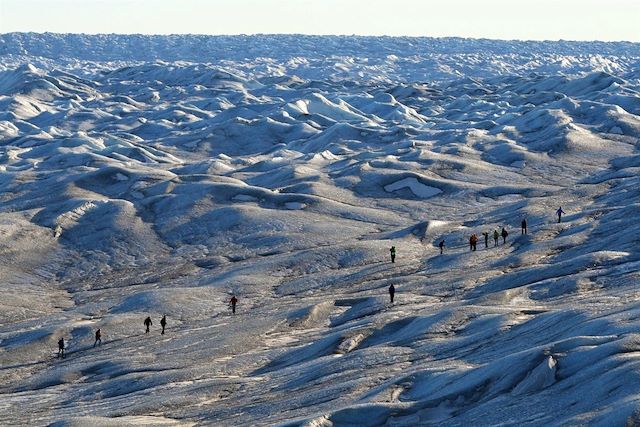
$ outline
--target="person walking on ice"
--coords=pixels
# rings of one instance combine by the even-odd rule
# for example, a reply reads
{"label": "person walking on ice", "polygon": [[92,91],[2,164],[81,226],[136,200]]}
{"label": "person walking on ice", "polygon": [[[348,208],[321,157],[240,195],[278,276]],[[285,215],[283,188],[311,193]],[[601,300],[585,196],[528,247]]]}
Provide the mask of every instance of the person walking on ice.
{"label": "person walking on ice", "polygon": [[494,229],[493,235],[494,243],[494,247],[498,246],[499,238],[499,234],[497,230],[498,229]]}
{"label": "person walking on ice", "polygon": [[166,315],[162,315],[164,316],[161,319],[160,324],[162,328],[161,335],[164,335],[165,331],[165,328],[167,323],[166,319]]}
{"label": "person walking on ice", "polygon": [[470,240],[470,250],[472,251],[476,251],[477,244],[477,240],[478,240],[477,236],[475,233],[471,235]]}
{"label": "person walking on ice", "polygon": [[390,297],[390,302],[392,303],[394,302],[395,288],[393,284],[391,284],[388,289]]}
{"label": "person walking on ice", "polygon": [[394,263],[395,263],[396,254],[396,250],[395,246],[392,246],[390,249],[391,262]]}
{"label": "person walking on ice", "polygon": [[507,231],[505,227],[503,227],[501,233],[501,234],[503,238],[503,243],[506,244],[506,239],[509,233]]}
{"label": "person walking on ice", "polygon": [[64,354],[65,348],[64,338],[62,336],[58,342],[58,353],[57,357],[60,358],[60,357],[64,358],[65,356],[65,352]]}
{"label": "person walking on ice", "polygon": [[238,300],[234,294],[230,300],[230,306],[232,310],[232,314],[235,314],[236,310],[236,305]]}
{"label": "person walking on ice", "polygon": [[558,223],[561,223],[562,214],[566,213],[562,210],[562,209],[560,206],[556,212],[556,214],[558,218]]}
{"label": "person walking on ice", "polygon": [[521,223],[521,234],[526,235],[527,233],[527,223],[526,218],[524,218]]}
{"label": "person walking on ice", "polygon": [[144,324],[146,328],[145,333],[145,334],[149,333],[149,329],[152,324],[151,318],[149,317],[148,317],[144,320]]}
{"label": "person walking on ice", "polygon": [[97,330],[95,333],[95,341],[93,346],[95,349],[96,345],[101,345],[101,331],[102,330],[98,329]]}
{"label": "person walking on ice", "polygon": [[485,248],[488,248],[488,243],[489,233],[487,232],[482,232],[482,234],[484,237]]}
{"label": "person walking on ice", "polygon": [[440,241],[438,247],[439,245],[440,253],[441,254],[443,254],[443,250],[445,245],[445,241],[444,239]]}

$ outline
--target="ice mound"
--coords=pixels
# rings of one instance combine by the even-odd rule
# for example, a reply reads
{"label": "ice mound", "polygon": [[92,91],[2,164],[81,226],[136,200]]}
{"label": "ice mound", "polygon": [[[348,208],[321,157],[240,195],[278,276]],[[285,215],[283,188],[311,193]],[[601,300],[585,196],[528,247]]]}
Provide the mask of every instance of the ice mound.
{"label": "ice mound", "polygon": [[312,115],[317,114],[331,119],[336,121],[345,122],[368,122],[367,118],[353,111],[348,104],[343,101],[336,103],[329,100],[321,94],[317,93],[312,93],[310,98],[298,100],[290,105],[290,113],[296,115]]}
{"label": "ice mound", "polygon": [[519,395],[533,392],[551,386],[556,380],[557,361],[552,356],[548,356],[542,363],[527,375],[527,377],[514,388],[511,393],[515,395]]}

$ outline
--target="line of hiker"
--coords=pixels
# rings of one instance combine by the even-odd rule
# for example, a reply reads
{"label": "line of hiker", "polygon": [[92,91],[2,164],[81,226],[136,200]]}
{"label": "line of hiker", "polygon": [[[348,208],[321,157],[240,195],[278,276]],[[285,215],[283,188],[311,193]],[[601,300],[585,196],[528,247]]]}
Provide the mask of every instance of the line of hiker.
{"label": "line of hiker", "polygon": [[[500,234],[496,228],[492,233],[494,241],[494,247],[498,246],[500,235],[503,239],[503,244],[506,244],[507,238],[509,234],[505,227],[502,227]],[[476,233],[473,233],[469,239],[470,251],[476,251],[477,247],[478,237]],[[489,248],[489,240],[490,232],[482,232],[485,248]],[[396,247],[392,245],[390,249],[391,262],[395,264],[396,254]],[[441,239],[438,245],[441,254],[443,254],[445,246],[445,240]],[[522,234],[527,234],[527,230],[526,219],[522,221]]]}
{"label": "line of hiker", "polygon": [[[150,326],[154,325],[153,324],[151,317],[148,316],[144,321],[143,323],[146,329],[145,330],[145,334],[148,334],[150,330]],[[164,335],[166,326],[167,325],[166,314],[163,314],[163,315],[160,321],[161,329],[161,335]]]}
{"label": "line of hiker", "polygon": [[[489,237],[492,236],[496,248],[499,244],[499,238],[503,237],[503,244],[506,244],[509,233],[505,227],[501,227],[501,231],[499,233],[498,229],[494,229],[493,234],[486,231],[481,233],[483,237],[485,248],[489,248]],[[476,233],[473,233],[469,239],[470,251],[476,251],[477,247],[478,237]],[[521,220],[521,235],[527,235],[528,231],[527,226],[528,226],[526,217]],[[395,287],[392,283],[388,289],[391,304],[393,305],[396,291]],[[390,249],[391,257],[391,262],[395,264],[396,252],[396,247],[392,245]],[[555,213],[557,215],[558,223],[561,223],[562,215],[565,213],[560,206]],[[445,247],[445,239],[441,239],[438,244],[439,250],[441,255],[443,254]]]}
{"label": "line of hiker", "polygon": [[[58,342],[58,351],[57,358],[65,358],[65,346],[64,337],[61,337]],[[101,336],[102,336],[101,330],[102,329],[98,328],[95,333],[95,340],[93,346],[94,349],[97,346],[101,346],[102,342]],[[236,313],[236,306],[238,302],[238,298],[234,294],[229,301],[229,307],[232,311],[232,315]],[[150,332],[150,328],[153,324],[151,317],[148,316],[144,319],[143,324],[145,327],[145,334],[148,334]],[[163,315],[160,321],[161,331],[161,335],[164,335],[167,324],[166,314]]]}
{"label": "line of hiker", "polygon": [[[493,232],[494,247],[498,246],[500,235],[503,239],[503,244],[506,244],[507,237],[509,234],[505,227],[502,227],[500,234],[496,228]],[[470,250],[475,251],[477,250],[477,246],[478,238],[477,234],[473,233],[469,238]],[[486,232],[482,232],[485,248],[489,248],[489,239],[490,233],[485,231]],[[442,246],[440,252],[442,255]]]}
{"label": "line of hiker", "polygon": [[[499,238],[502,237],[503,239],[503,244],[506,244],[507,238],[509,234],[506,227],[502,227],[500,232],[495,228],[492,234],[494,242],[494,247],[497,247],[499,244]],[[475,233],[470,236],[469,242],[470,244],[470,250],[475,251],[477,247],[478,236]],[[527,219],[523,218],[521,222],[521,235],[528,235],[528,226]],[[489,248],[489,242],[488,242],[490,233],[486,232],[481,232],[484,238],[485,248]],[[565,213],[560,206],[556,212],[558,223],[560,223],[562,219],[562,214]],[[444,244],[444,240],[442,240],[439,245],[441,255],[443,252]]]}
{"label": "line of hiker", "polygon": [[[493,233],[485,231],[481,233],[483,237],[485,248],[489,248],[489,239],[492,235],[494,243],[494,247],[498,247],[500,236],[503,240],[503,244],[506,244],[509,233],[505,227],[501,227],[501,231],[499,233],[498,229],[494,229]],[[472,233],[469,239],[469,243],[470,251],[476,251],[479,237],[476,233]],[[527,219],[523,218],[521,222],[521,235],[527,235],[528,231],[528,226]],[[395,264],[396,252],[396,246],[391,246],[390,250],[391,258],[391,262]],[[562,215],[565,213],[560,206],[555,213],[559,224],[562,219]],[[439,249],[441,256],[444,252],[445,246],[445,240],[441,239],[438,244]]]}

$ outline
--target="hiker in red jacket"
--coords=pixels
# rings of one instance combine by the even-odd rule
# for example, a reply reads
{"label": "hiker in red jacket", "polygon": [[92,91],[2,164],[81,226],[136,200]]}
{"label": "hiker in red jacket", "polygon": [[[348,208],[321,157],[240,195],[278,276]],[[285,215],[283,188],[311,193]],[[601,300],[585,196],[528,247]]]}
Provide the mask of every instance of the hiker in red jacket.
{"label": "hiker in red jacket", "polygon": [[471,235],[470,240],[470,249],[471,251],[475,251],[476,249],[478,238],[476,234],[475,233]]}

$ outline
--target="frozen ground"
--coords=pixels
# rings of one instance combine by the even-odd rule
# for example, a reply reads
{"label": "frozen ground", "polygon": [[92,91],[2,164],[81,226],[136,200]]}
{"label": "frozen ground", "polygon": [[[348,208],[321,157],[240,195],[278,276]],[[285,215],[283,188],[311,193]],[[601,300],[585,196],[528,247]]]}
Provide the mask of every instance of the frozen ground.
{"label": "frozen ground", "polygon": [[[303,426],[636,425],[640,422],[640,220],[640,46],[627,43],[515,43],[449,39],[274,37],[229,37],[223,38],[9,34],[0,36],[0,281],[0,425],[293,425]],[[506,226],[511,233],[505,245],[468,251],[468,236]],[[66,359],[54,358],[58,337],[67,339]],[[232,293],[239,295],[238,313],[233,317],[226,305]],[[103,331],[103,346],[92,349],[95,328]],[[387,287],[393,282],[397,291],[395,304],[388,303]],[[167,335],[159,334],[159,318],[167,313]],[[142,321],[150,314],[155,324],[145,336]],[[567,212],[561,225],[553,217],[559,205]],[[390,245],[398,247],[397,263],[388,262]],[[518,225],[526,216],[530,234],[521,235]],[[442,238],[448,244],[442,256],[436,246]]]}

